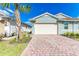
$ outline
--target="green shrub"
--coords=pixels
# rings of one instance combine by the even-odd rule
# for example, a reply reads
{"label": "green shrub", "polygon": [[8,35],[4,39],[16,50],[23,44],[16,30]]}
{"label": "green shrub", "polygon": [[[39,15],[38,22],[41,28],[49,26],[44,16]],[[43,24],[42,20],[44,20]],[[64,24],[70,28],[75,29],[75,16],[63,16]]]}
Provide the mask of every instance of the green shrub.
{"label": "green shrub", "polygon": [[79,33],[75,33],[75,38],[79,38]]}
{"label": "green shrub", "polygon": [[65,33],[61,35],[72,38],[75,40],[79,41],[79,33],[69,32],[65,32]]}
{"label": "green shrub", "polygon": [[61,35],[72,38],[79,38],[79,33],[69,32],[65,32],[65,33]]}
{"label": "green shrub", "polygon": [[0,39],[1,41],[3,37],[4,39],[4,34],[0,34]]}
{"label": "green shrub", "polygon": [[74,38],[75,33],[73,32],[69,32],[70,34],[70,38]]}
{"label": "green shrub", "polygon": [[14,32],[13,31],[12,36],[15,36],[17,34]]}
{"label": "green shrub", "polygon": [[13,39],[10,39],[9,43],[16,43],[16,41],[17,43],[16,38],[11,38]]}
{"label": "green shrub", "polygon": [[67,37],[70,37],[72,33],[68,32],[65,32],[63,35]]}
{"label": "green shrub", "polygon": [[22,38],[20,39],[19,39],[21,43],[25,43],[29,41],[31,38],[29,34],[25,32],[25,33],[22,34]]}
{"label": "green shrub", "polygon": [[9,43],[24,43],[28,42],[31,38],[29,34],[25,32],[22,34],[22,36],[17,42],[16,38],[14,38],[10,39]]}

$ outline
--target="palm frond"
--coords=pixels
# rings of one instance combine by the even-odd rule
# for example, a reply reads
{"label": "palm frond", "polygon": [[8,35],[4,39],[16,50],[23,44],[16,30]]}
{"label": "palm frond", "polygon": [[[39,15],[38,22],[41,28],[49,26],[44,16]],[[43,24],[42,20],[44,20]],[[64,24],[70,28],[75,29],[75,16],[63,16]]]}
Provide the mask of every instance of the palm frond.
{"label": "palm frond", "polygon": [[10,3],[1,3],[0,5],[4,8],[10,8]]}
{"label": "palm frond", "polygon": [[25,12],[29,12],[31,8],[30,5],[20,5],[19,7],[20,11]]}

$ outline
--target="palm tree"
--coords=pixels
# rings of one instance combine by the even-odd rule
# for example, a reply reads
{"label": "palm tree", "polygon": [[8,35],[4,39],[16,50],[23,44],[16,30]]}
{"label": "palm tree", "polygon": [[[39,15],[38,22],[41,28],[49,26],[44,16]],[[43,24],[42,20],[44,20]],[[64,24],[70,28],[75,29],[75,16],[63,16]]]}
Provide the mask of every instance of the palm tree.
{"label": "palm tree", "polygon": [[[20,11],[23,12],[29,12],[31,8],[30,5],[27,5],[19,3],[12,3],[14,6],[14,13],[16,20],[17,27],[16,25],[18,33],[18,40],[21,36],[21,22],[20,15]],[[11,6],[11,4],[9,3],[3,3],[1,4],[0,5],[4,8],[10,8]]]}

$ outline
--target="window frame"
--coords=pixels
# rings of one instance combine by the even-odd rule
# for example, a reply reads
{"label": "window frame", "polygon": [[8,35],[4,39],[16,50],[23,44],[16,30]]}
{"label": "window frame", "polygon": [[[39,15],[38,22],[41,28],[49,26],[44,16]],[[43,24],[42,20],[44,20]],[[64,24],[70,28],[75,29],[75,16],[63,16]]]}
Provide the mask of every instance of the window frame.
{"label": "window frame", "polygon": [[66,21],[64,21],[64,29],[68,29],[68,22]]}

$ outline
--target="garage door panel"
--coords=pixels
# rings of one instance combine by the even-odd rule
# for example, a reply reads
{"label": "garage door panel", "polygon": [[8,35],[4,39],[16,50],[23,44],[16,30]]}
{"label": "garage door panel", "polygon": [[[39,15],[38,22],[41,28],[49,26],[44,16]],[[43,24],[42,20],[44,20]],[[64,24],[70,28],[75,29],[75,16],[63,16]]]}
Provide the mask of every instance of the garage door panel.
{"label": "garage door panel", "polygon": [[35,24],[34,26],[35,30],[35,34],[57,34],[57,24]]}

